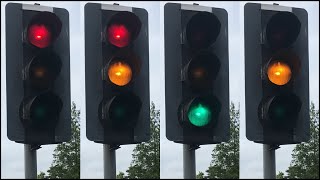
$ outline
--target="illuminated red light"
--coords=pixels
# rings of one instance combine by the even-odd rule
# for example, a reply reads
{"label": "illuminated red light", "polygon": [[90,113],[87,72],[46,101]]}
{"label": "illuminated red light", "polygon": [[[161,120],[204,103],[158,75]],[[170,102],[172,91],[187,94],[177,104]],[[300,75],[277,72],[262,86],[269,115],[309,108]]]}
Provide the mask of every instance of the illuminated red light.
{"label": "illuminated red light", "polygon": [[30,26],[29,25],[28,32],[28,41],[32,44],[37,47],[42,48],[48,47],[51,43],[52,39],[52,34],[49,28],[42,24],[34,24]]}
{"label": "illuminated red light", "polygon": [[127,27],[121,24],[113,24],[109,26],[107,32],[108,30],[108,41],[112,44],[118,47],[123,47],[127,46],[130,42],[131,36],[131,34],[127,28]]}

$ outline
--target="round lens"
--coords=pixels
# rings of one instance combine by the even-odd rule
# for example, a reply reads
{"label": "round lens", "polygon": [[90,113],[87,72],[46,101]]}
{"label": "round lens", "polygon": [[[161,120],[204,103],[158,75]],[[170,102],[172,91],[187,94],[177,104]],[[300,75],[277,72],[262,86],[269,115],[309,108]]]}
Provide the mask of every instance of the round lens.
{"label": "round lens", "polygon": [[201,104],[203,103],[198,103],[188,109],[190,110],[188,112],[188,117],[191,124],[198,127],[202,127],[208,124],[211,120],[211,112],[210,108],[205,105]]}
{"label": "round lens", "polygon": [[42,24],[32,24],[28,29],[28,38],[29,42],[35,46],[40,48],[44,48],[48,47],[51,43],[52,39],[52,35],[51,31],[46,25]]}
{"label": "round lens", "polygon": [[284,85],[288,83],[290,81],[291,77],[291,69],[286,63],[279,61],[273,61],[268,67],[268,72],[267,72],[269,80],[273,83],[277,85]]}
{"label": "round lens", "polygon": [[123,47],[127,46],[130,42],[131,36],[131,34],[126,26],[122,24],[113,24],[109,26],[108,31],[108,39],[110,43],[118,47]]}
{"label": "round lens", "polygon": [[126,63],[122,61],[116,61],[110,65],[108,69],[108,76],[111,82],[119,86],[123,86],[128,84],[131,81],[132,77],[132,71],[130,66]]}

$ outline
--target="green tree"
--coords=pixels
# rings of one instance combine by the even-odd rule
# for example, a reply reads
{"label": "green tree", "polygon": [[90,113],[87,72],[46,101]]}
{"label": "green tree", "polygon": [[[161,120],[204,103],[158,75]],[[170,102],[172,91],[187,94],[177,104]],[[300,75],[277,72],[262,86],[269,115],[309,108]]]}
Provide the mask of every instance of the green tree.
{"label": "green tree", "polygon": [[76,110],[76,105],[73,101],[71,112],[71,131],[72,133],[70,142],[60,144],[55,148],[53,156],[54,159],[52,164],[48,171],[47,170],[48,175],[41,171],[37,178],[41,179],[45,178],[52,179],[80,179],[80,110]]}
{"label": "green tree", "polygon": [[117,176],[118,179],[123,179],[127,178],[132,179],[160,179],[160,110],[156,110],[153,102],[151,102],[150,115],[150,130],[151,136],[149,141],[136,145],[132,155],[133,159],[127,171],[127,175],[126,177],[122,171]]}
{"label": "green tree", "polygon": [[[283,178],[295,179],[299,178],[304,179],[319,179],[319,110],[315,110],[315,108],[314,103],[311,103],[310,110],[310,138],[309,142],[298,144],[295,147],[292,154],[292,160],[287,170],[286,169],[287,176],[283,176]],[[279,174],[282,173],[283,172],[279,172]]]}
{"label": "green tree", "polygon": [[236,111],[234,103],[231,103],[230,110],[230,138],[229,142],[216,145],[212,152],[212,160],[210,166],[206,171],[207,175],[208,176],[200,175],[201,171],[197,176],[197,178],[205,179],[209,178],[210,179],[239,179],[239,120],[240,116],[239,107]]}
{"label": "green tree", "polygon": [[124,173],[123,172],[119,172],[119,173],[116,177],[116,179],[126,179],[126,177]]}
{"label": "green tree", "polygon": [[286,179],[286,178],[283,172],[280,171],[276,176],[276,179]]}
{"label": "green tree", "polygon": [[200,172],[196,175],[196,179],[205,179],[205,176],[203,172],[199,171]]}

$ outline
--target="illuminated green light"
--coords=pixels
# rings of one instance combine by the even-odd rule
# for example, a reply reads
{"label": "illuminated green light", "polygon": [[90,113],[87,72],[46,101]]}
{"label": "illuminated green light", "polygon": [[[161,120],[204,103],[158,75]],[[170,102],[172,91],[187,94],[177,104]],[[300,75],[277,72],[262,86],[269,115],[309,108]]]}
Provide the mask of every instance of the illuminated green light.
{"label": "illuminated green light", "polygon": [[207,125],[210,122],[211,118],[211,112],[209,108],[205,106],[201,105],[203,104],[199,104],[195,106],[190,108],[188,114],[189,121],[195,126],[200,127]]}

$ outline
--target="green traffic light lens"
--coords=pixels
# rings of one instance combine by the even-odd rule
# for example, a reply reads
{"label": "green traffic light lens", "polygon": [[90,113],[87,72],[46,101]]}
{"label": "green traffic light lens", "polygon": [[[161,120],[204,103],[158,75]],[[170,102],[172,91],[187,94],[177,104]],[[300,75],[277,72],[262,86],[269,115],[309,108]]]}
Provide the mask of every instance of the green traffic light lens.
{"label": "green traffic light lens", "polygon": [[[27,113],[29,110],[30,117],[26,119],[22,118],[24,121],[22,122],[32,126],[33,128],[42,129],[54,128],[56,126],[59,115],[62,109],[63,104],[61,100],[58,96],[51,92],[48,92],[41,94],[28,100],[26,100],[21,104],[25,106],[24,108]],[[21,117],[24,117],[23,114],[20,114]]]}
{"label": "green traffic light lens", "polygon": [[121,107],[115,107],[114,112],[114,118],[119,120],[123,120],[125,118],[126,112],[126,108],[128,107],[119,106]]}
{"label": "green traffic light lens", "polygon": [[283,121],[283,119],[285,119],[287,115],[288,112],[287,111],[286,107],[282,104],[277,104],[275,105],[271,108],[269,113],[272,118],[273,119],[277,121]]}
{"label": "green traffic light lens", "polygon": [[189,109],[188,114],[189,122],[195,126],[200,127],[206,126],[211,120],[211,112],[210,108],[200,103],[197,104]]}
{"label": "green traffic light lens", "polygon": [[107,103],[111,105],[103,107],[107,109],[108,115],[107,115],[111,121],[112,124],[118,127],[131,127],[135,125],[140,113],[142,103],[141,102],[140,98],[135,95],[131,93],[127,93],[116,96]]}
{"label": "green traffic light lens", "polygon": [[34,112],[36,120],[37,119],[43,119],[44,118],[47,111],[45,107],[41,106],[40,107],[36,107],[35,111]]}
{"label": "green traffic light lens", "polygon": [[273,124],[275,126],[283,127],[283,128],[287,127],[291,127],[296,123],[294,123],[297,118],[300,111],[301,106],[301,102],[299,98],[295,95],[293,94],[290,94],[286,95],[282,95],[276,96],[272,99],[271,100],[268,110],[268,115],[271,121],[269,123]]}

